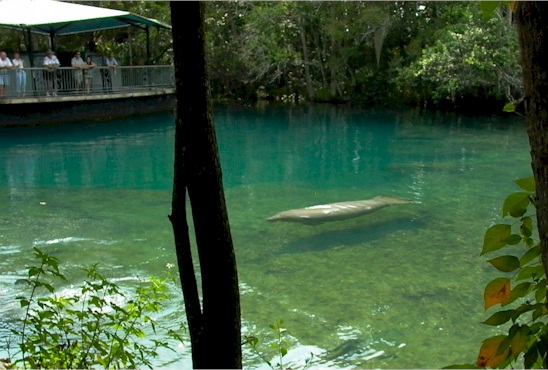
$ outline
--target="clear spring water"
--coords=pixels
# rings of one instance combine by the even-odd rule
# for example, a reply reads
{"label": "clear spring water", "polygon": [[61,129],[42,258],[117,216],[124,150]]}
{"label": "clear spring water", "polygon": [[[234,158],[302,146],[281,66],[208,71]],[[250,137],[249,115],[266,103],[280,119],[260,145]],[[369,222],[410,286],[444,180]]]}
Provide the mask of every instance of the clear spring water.
{"label": "clear spring water", "polygon": [[[214,111],[227,203],[239,268],[244,333],[258,335],[265,343],[275,339],[267,326],[282,318],[292,343],[286,360],[300,366],[312,351],[316,356],[311,368],[437,368],[454,363],[474,363],[481,340],[498,330],[480,324],[487,316],[482,307],[483,286],[496,274],[479,254],[485,229],[499,218],[502,202],[507,193],[518,189],[511,180],[531,175],[528,145],[524,124],[518,118],[476,118],[400,112],[351,110],[335,107],[289,108],[218,108]],[[5,319],[18,314],[16,280],[24,275],[26,266],[32,262],[31,249],[35,245],[61,259],[64,271],[75,281],[81,279],[79,269],[99,261],[101,272],[123,285],[165,270],[166,263],[175,263],[171,226],[166,216],[170,213],[173,155],[173,115],[165,114],[106,122],[88,122],[41,128],[7,129],[0,131],[0,313]],[[359,218],[315,226],[265,222],[266,218],[280,211],[331,202],[371,198],[380,194],[413,199],[415,203],[389,207]],[[190,367],[188,346],[174,344],[177,353],[166,352],[155,362],[157,367],[171,368]],[[173,299],[158,320],[168,325],[183,315],[181,299]],[[248,348],[243,359],[247,367],[266,367]],[[263,347],[269,359],[274,353]]]}

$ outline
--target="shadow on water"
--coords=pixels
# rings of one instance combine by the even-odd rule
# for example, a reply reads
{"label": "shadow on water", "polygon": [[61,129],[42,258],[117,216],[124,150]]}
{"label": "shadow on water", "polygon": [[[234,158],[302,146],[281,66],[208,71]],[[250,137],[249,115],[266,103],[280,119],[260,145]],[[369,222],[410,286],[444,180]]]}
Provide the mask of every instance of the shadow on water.
{"label": "shadow on water", "polygon": [[[323,231],[297,239],[287,244],[280,249],[281,253],[297,253],[321,251],[336,248],[347,247],[366,244],[382,239],[391,233],[408,230],[414,230],[422,228],[426,225],[421,216],[420,218],[409,216],[398,216],[398,217],[386,220],[370,220],[363,219],[363,223],[349,227],[344,225],[344,221],[337,222],[340,228]],[[319,229],[321,226],[311,226]]]}

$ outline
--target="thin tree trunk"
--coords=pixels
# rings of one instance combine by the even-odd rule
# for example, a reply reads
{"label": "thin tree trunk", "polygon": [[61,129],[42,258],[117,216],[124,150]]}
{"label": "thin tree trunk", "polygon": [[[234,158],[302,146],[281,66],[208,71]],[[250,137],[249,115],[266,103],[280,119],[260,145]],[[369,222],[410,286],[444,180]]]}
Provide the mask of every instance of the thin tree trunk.
{"label": "thin tree trunk", "polygon": [[329,66],[330,70],[330,94],[333,99],[337,97],[338,87],[337,70],[337,66],[335,60],[336,54],[338,57],[338,50],[336,41],[334,36],[331,34],[331,50]]}
{"label": "thin tree trunk", "polygon": [[548,3],[544,2],[529,1],[525,2],[517,2],[516,15],[521,52],[525,94],[525,98],[529,140],[531,149],[532,167],[536,183],[536,200],[537,218],[542,254],[542,259],[546,276],[548,276],[548,57]]}
{"label": "thin tree trunk", "polygon": [[[205,59],[203,22],[205,3],[199,2],[173,1],[171,5],[174,59],[177,96],[177,110],[175,140],[174,182],[171,221],[173,226],[177,258],[191,340],[193,368],[241,368],[241,329],[239,291],[236,264],[222,184],[222,177],[212,116]],[[196,238],[200,271],[202,296],[201,306],[190,243],[186,211],[186,195],[188,191]]]}
{"label": "thin tree trunk", "polygon": [[304,26],[302,24],[304,22],[300,18],[301,25],[300,30],[300,35],[303,52],[304,66],[305,78],[307,89],[308,97],[309,101],[315,101],[315,93],[311,78],[310,71],[310,62],[309,58],[305,32]]}
{"label": "thin tree trunk", "polygon": [[323,37],[321,41],[319,35],[318,37],[319,32],[313,32],[315,42],[316,46],[316,51],[317,59],[321,74],[322,78],[322,87],[326,90],[328,86],[328,83],[325,68],[326,53],[323,39]]}

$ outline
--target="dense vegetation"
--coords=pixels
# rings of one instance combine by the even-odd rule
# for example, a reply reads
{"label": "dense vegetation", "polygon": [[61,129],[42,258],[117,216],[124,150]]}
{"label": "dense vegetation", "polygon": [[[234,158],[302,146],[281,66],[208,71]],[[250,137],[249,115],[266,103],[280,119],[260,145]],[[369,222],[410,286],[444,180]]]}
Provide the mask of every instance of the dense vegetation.
{"label": "dense vegetation", "polygon": [[[451,109],[468,108],[477,111],[480,106],[498,112],[506,101],[518,102],[524,97],[518,60],[519,50],[511,12],[502,5],[488,21],[483,18],[479,4],[474,2],[426,2],[420,1],[398,2],[276,2],[220,1],[207,3],[206,16],[207,47],[212,95],[217,100],[251,101],[260,98],[295,101],[344,102],[368,106],[377,105],[392,106],[402,104]],[[102,53],[114,52],[125,65],[145,63],[145,33],[137,29],[120,29],[60,38],[57,44],[58,51],[85,50]],[[92,1],[90,5],[126,10],[170,24],[169,2],[132,1]],[[154,29],[151,33],[152,64],[172,63],[170,31]],[[17,32],[3,30],[0,43],[6,50],[25,49],[24,36]],[[36,37],[36,51],[47,48],[47,38]]]}
{"label": "dense vegetation", "polygon": [[502,8],[488,22],[482,17],[479,3],[434,2],[218,2],[210,4],[207,21],[209,53],[213,94],[230,98],[254,98],[257,94],[278,99],[301,99],[334,102],[349,102],[368,105],[384,104],[392,105],[398,102],[453,108],[468,104],[479,99],[498,102],[520,100],[522,92],[516,35],[510,12]]}

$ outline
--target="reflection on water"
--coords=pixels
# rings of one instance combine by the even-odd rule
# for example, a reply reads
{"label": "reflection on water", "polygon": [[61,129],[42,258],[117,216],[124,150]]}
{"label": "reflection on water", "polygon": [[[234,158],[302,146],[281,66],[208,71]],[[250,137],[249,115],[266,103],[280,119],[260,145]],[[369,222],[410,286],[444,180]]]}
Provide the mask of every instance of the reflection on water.
{"label": "reflection on water", "polygon": [[0,140],[2,151],[2,167],[6,171],[0,171],[0,181],[13,188],[41,186],[87,186],[153,188],[162,185],[165,189],[171,180],[173,149],[172,138],[173,134],[170,115],[160,115],[161,125],[155,125],[156,117],[137,118],[132,121],[113,121],[87,125],[83,124],[68,126],[5,130]]}
{"label": "reflection on water", "polygon": [[[478,324],[484,317],[481,300],[482,287],[493,275],[478,255],[484,230],[497,218],[504,195],[515,189],[511,180],[530,175],[526,133],[521,122],[509,119],[452,117],[404,112],[354,111],[337,107],[250,109],[217,108],[215,116],[227,201],[240,273],[244,333],[258,335],[264,342],[275,341],[267,326],[282,318],[293,344],[286,360],[301,366],[312,351],[317,358],[311,368],[429,368],[475,360],[479,342],[493,331]],[[175,260],[171,226],[166,218],[170,207],[173,155],[173,118],[168,114],[112,122],[78,124],[44,128],[3,130],[0,140],[0,292],[4,303],[0,311],[5,318],[17,315],[17,281],[31,262],[31,248],[37,246],[59,258],[73,281],[81,279],[80,268],[98,261],[110,277],[129,288],[136,279],[159,273]],[[413,199],[413,204],[386,208],[359,218],[313,226],[265,222],[267,217],[285,210],[333,202],[372,198],[378,194]],[[171,368],[190,367],[188,347],[181,345],[175,354],[164,352],[157,367]],[[180,298],[172,301],[158,319],[170,323],[182,315]],[[245,361],[250,366],[265,368],[260,359],[246,348]],[[275,356],[265,345],[266,356]]]}

